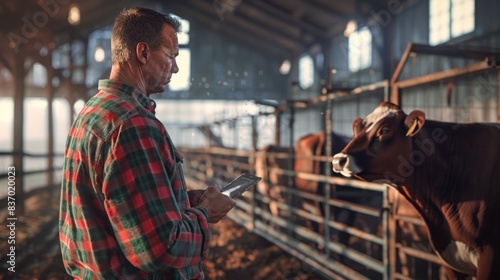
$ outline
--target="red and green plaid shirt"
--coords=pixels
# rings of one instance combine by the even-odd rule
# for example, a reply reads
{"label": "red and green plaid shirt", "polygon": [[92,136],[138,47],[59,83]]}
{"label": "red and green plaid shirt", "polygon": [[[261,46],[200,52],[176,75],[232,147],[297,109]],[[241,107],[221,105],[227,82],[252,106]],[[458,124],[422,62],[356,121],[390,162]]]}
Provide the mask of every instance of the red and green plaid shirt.
{"label": "red and green plaid shirt", "polygon": [[189,279],[204,278],[201,262],[207,255],[210,235],[206,211],[197,207],[190,207],[181,165],[183,157],[175,149],[163,125],[154,115],[154,102],[138,91],[126,85],[103,79],[99,84],[99,92],[86,103],[70,130],[66,146],[61,195],[59,228],[62,257],[67,272],[77,279]]}

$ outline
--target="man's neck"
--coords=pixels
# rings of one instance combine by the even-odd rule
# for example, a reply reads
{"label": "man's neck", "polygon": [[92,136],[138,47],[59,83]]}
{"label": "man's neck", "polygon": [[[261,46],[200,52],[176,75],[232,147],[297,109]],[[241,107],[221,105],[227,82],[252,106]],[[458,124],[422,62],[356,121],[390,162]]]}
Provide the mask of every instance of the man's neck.
{"label": "man's neck", "polygon": [[121,64],[113,64],[111,69],[110,78],[111,80],[126,84],[136,89],[142,93],[149,97],[149,95],[146,91],[146,86],[144,78],[141,71],[138,71],[138,68],[134,66],[129,63],[125,63]]}

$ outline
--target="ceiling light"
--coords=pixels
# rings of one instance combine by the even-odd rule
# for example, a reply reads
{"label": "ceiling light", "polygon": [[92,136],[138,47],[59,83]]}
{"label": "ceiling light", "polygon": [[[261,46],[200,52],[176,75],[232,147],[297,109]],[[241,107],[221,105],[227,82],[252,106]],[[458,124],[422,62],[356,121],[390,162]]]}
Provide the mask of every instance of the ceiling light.
{"label": "ceiling light", "polygon": [[75,5],[72,5],[69,11],[68,18],[68,22],[73,25],[78,25],[80,22],[80,12],[79,8]]}
{"label": "ceiling light", "polygon": [[356,31],[357,27],[357,24],[355,20],[350,20],[346,25],[346,27],[344,31],[344,35],[345,37],[349,37],[352,33]]}
{"label": "ceiling light", "polygon": [[291,63],[290,60],[287,59],[283,61],[281,65],[279,70],[282,75],[287,75],[290,71],[291,67]]}
{"label": "ceiling light", "polygon": [[95,49],[94,58],[96,62],[100,62],[104,61],[105,57],[105,52],[103,48],[102,47],[98,47]]}

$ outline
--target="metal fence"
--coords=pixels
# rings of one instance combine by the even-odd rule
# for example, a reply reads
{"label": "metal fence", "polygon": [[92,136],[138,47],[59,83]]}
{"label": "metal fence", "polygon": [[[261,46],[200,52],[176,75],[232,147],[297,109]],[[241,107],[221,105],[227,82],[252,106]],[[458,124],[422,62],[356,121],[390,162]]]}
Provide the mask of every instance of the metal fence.
{"label": "metal fence", "polygon": [[[276,244],[289,253],[302,260],[311,268],[328,279],[440,279],[442,272],[439,267],[440,262],[430,249],[426,239],[406,241],[400,225],[407,227],[411,234],[416,235],[416,227],[422,227],[422,221],[417,217],[410,217],[397,213],[399,197],[388,186],[351,179],[299,172],[274,166],[259,166],[263,171],[281,177],[280,183],[270,178],[264,178],[254,190],[237,200],[237,206],[227,215],[231,219]],[[260,158],[273,156],[293,160],[294,154],[279,152],[247,151],[222,148],[186,148],[180,150],[187,157],[184,166],[186,176],[203,186],[212,180],[224,185],[243,172],[255,173],[255,162]],[[302,191],[294,187],[294,182],[297,178],[321,184],[322,194]],[[319,205],[323,211],[315,212],[309,205]],[[315,156],[313,160],[328,161],[327,157]],[[418,246],[412,241],[421,242]]]}

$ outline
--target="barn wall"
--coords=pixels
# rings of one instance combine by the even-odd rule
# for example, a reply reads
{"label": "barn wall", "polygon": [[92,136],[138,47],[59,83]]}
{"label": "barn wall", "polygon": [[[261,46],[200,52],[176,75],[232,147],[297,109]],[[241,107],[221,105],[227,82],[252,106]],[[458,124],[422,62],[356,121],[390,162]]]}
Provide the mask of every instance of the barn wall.
{"label": "barn wall", "polygon": [[446,81],[404,90],[402,96],[402,108],[407,112],[417,108],[426,112],[427,118],[436,120],[467,123],[468,122],[496,122],[497,118],[498,78],[497,71],[489,71],[487,72],[468,76],[450,81]]}
{"label": "barn wall", "polygon": [[[326,62],[338,71],[333,77],[333,83],[347,85],[364,85],[391,78],[382,76],[382,69],[385,62],[382,58],[378,48],[383,42],[382,32],[387,32],[389,45],[384,47],[389,50],[390,76],[392,74],[409,43],[428,44],[429,40],[429,1],[400,1],[402,7],[396,12],[391,12],[390,8],[370,11],[375,16],[366,23],[371,29],[373,36],[373,58],[372,67],[355,73],[349,72],[348,67],[348,40],[342,34],[333,39],[328,54],[329,60]],[[487,48],[499,50],[500,40],[500,21],[490,20],[498,17],[495,13],[500,7],[500,2],[495,0],[476,0],[476,27],[472,33],[453,39],[445,44],[454,46]],[[428,58],[406,68],[402,74],[402,78],[419,75],[465,65],[471,62],[467,60],[429,56]]]}
{"label": "barn wall", "polygon": [[[403,90],[401,97],[401,103],[404,111],[410,111],[416,108],[424,110],[428,118],[445,121],[462,122],[497,122],[498,77],[495,71],[469,75],[454,79]],[[500,39],[500,21],[492,21],[496,16],[493,12],[499,8],[500,2],[493,0],[476,0],[475,30],[471,33],[451,40],[443,45],[484,50],[499,51]],[[408,42],[423,44],[428,44],[428,20],[429,1],[421,1],[410,9],[404,11],[394,19],[394,23],[390,28],[395,61],[399,62]],[[420,76],[464,66],[477,62],[476,60],[417,54],[418,55],[410,57],[401,75],[400,80]]]}
{"label": "barn wall", "polygon": [[299,110],[295,113],[294,130],[295,134],[294,135],[294,143],[300,138],[308,134],[316,134],[324,128],[324,108],[317,106],[304,110]]}
{"label": "barn wall", "polygon": [[286,76],[280,75],[279,70],[282,61],[270,56],[266,56],[259,52],[212,30],[205,26],[193,21],[191,25],[190,37],[191,61],[191,89],[187,91],[173,92],[167,93],[167,98],[186,99],[217,99],[240,100],[252,100],[271,99],[282,100],[287,97],[286,85],[288,81]]}
{"label": "barn wall", "polygon": [[353,136],[352,127],[352,123],[355,118],[360,117],[364,117],[371,112],[384,99],[384,95],[383,91],[376,91],[378,92],[367,93],[351,96],[339,99],[334,102],[332,108],[332,115],[333,119],[332,124],[332,131],[339,134],[351,137]]}

